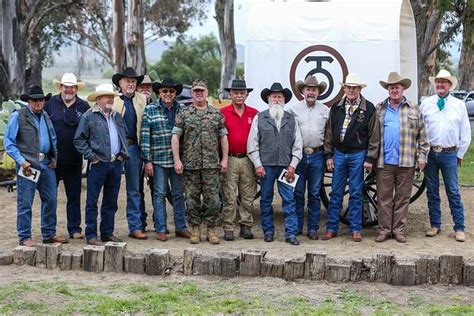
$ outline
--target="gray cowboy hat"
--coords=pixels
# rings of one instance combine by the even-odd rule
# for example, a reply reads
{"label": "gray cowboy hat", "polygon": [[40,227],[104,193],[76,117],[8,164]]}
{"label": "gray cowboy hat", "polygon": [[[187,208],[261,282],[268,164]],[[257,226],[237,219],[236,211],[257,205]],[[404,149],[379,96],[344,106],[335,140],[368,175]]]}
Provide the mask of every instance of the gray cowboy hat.
{"label": "gray cowboy hat", "polygon": [[301,80],[297,81],[295,85],[297,90],[301,93],[302,93],[303,88],[308,87],[317,87],[319,92],[319,94],[321,94],[326,90],[327,86],[328,85],[324,82],[318,83],[317,77],[313,76],[309,76],[303,81]]}

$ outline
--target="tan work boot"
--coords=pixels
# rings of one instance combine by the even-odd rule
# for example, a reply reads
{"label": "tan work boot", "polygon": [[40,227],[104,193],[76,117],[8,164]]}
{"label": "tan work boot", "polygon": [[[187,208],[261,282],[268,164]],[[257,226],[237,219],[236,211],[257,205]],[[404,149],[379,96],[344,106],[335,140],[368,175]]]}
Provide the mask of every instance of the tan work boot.
{"label": "tan work boot", "polygon": [[435,227],[431,227],[425,234],[426,237],[435,237],[438,233],[439,235],[440,229]]}
{"label": "tan work boot", "polygon": [[455,240],[459,242],[464,242],[466,239],[464,231],[456,231],[455,234]]}
{"label": "tan work boot", "polygon": [[191,226],[191,232],[190,243],[192,244],[196,244],[200,243],[201,239],[201,234],[200,227],[199,225],[193,226],[195,225]]}
{"label": "tan work boot", "polygon": [[220,242],[220,241],[216,234],[215,229],[214,227],[208,227],[207,230],[207,240],[212,244],[219,244]]}

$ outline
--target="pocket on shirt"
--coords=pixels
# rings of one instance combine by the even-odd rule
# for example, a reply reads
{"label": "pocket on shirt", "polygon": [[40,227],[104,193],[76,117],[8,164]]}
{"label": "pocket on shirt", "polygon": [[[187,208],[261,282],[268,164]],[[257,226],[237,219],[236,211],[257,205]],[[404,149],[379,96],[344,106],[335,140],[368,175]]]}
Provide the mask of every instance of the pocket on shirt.
{"label": "pocket on shirt", "polygon": [[419,118],[418,117],[413,115],[409,115],[408,118],[408,124],[409,128],[414,129],[416,129],[418,125]]}

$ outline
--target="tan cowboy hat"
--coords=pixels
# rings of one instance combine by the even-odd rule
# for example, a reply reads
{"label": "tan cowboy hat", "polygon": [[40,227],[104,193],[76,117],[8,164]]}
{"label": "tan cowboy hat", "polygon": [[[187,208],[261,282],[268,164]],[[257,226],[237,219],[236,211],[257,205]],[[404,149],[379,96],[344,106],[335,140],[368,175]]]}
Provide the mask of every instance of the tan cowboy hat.
{"label": "tan cowboy hat", "polygon": [[450,74],[450,72],[444,69],[441,69],[437,75],[435,76],[437,77],[429,77],[429,81],[430,81],[432,85],[435,85],[435,80],[438,79],[445,79],[451,82],[450,92],[451,91],[452,91],[457,87],[458,83],[458,82],[457,78],[456,78]]}
{"label": "tan cowboy hat", "polygon": [[407,78],[402,78],[400,74],[397,72],[390,72],[388,76],[387,82],[383,81],[379,81],[380,85],[385,89],[388,89],[388,85],[399,84],[403,85],[405,89],[408,89],[411,85],[411,80]]}
{"label": "tan cowboy hat", "polygon": [[60,90],[61,85],[68,86],[77,86],[77,89],[80,90],[84,87],[85,87],[85,83],[81,81],[78,81],[76,77],[73,73],[66,73],[62,76],[61,81],[59,81],[55,79],[53,81],[54,85],[57,90]]}
{"label": "tan cowboy hat", "polygon": [[326,90],[327,86],[328,85],[324,82],[318,83],[317,77],[313,76],[308,76],[304,81],[300,80],[296,82],[296,88],[301,94],[304,87],[317,87],[319,91],[319,94],[321,94]]}
{"label": "tan cowboy hat", "polygon": [[355,73],[349,73],[346,77],[344,82],[340,82],[341,85],[344,86],[359,86],[361,89],[367,87],[367,85],[361,82],[357,74]]}
{"label": "tan cowboy hat", "polygon": [[149,75],[144,75],[143,81],[139,84],[142,85],[147,84],[152,85],[153,83]]}
{"label": "tan cowboy hat", "polygon": [[100,85],[96,87],[95,92],[92,93],[88,95],[87,100],[91,102],[95,102],[97,98],[97,97],[104,96],[113,96],[115,97],[120,95],[118,93],[114,91],[112,84],[100,84]]}

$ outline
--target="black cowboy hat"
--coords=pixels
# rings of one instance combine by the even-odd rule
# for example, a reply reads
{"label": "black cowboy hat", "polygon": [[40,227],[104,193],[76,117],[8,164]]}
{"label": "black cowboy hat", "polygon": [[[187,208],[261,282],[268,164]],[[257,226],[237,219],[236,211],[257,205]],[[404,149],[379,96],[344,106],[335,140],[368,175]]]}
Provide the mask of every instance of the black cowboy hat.
{"label": "black cowboy hat", "polygon": [[276,92],[282,92],[285,98],[285,104],[289,102],[291,100],[292,96],[292,95],[291,91],[287,88],[283,88],[281,84],[282,83],[274,82],[270,88],[271,89],[266,88],[262,90],[261,95],[262,100],[266,103],[268,103],[268,97],[271,93]]}
{"label": "black cowboy hat", "polygon": [[176,90],[176,95],[180,95],[183,89],[183,85],[181,84],[175,84],[175,82],[170,78],[166,78],[161,82],[155,82],[152,84],[152,88],[154,92],[158,95],[159,94],[159,90],[163,88],[172,88]]}
{"label": "black cowboy hat", "polygon": [[230,88],[224,88],[225,91],[230,92],[231,88],[233,90],[247,90],[247,92],[249,92],[253,91],[253,88],[247,88],[245,80],[234,79],[232,82],[232,83]]}
{"label": "black cowboy hat", "polygon": [[48,101],[51,96],[51,93],[44,95],[42,88],[38,86],[31,86],[27,94],[22,94],[19,99],[25,102],[26,102],[30,99],[43,99],[46,101]]}
{"label": "black cowboy hat", "polygon": [[121,73],[117,73],[112,76],[112,81],[118,88],[120,79],[125,78],[135,78],[137,81],[137,85],[138,85],[143,81],[144,77],[144,75],[138,75],[135,70],[135,69],[131,67],[126,67]]}

